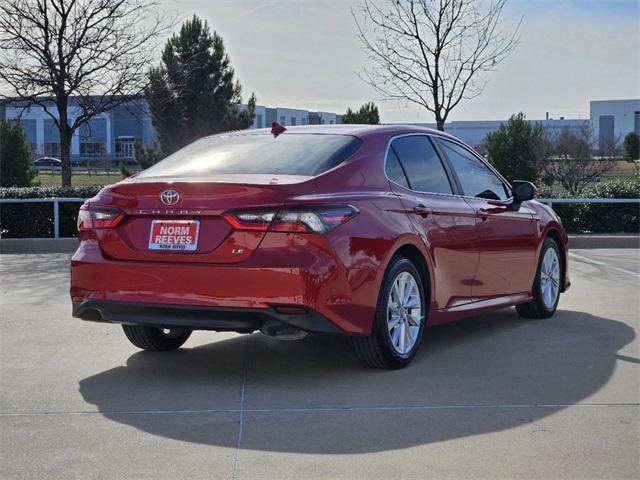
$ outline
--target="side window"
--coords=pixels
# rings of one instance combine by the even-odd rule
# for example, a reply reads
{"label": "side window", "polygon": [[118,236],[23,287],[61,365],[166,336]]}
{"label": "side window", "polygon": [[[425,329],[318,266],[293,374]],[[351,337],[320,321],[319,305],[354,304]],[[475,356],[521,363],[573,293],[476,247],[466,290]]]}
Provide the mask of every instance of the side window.
{"label": "side window", "polygon": [[478,159],[465,149],[457,144],[443,139],[438,140],[457,175],[463,191],[466,196],[495,200],[505,200],[509,197],[509,193],[501,180],[485,165]]}
{"label": "side window", "polygon": [[385,171],[388,178],[392,181],[406,188],[410,188],[405,174],[399,161],[397,156],[392,148],[390,148],[387,155],[385,166]]}
{"label": "side window", "polygon": [[414,135],[398,138],[392,141],[391,145],[391,149],[397,156],[404,170],[410,188],[417,191],[431,193],[452,194],[451,186],[448,178],[441,161],[438,156],[430,140],[425,135]]}

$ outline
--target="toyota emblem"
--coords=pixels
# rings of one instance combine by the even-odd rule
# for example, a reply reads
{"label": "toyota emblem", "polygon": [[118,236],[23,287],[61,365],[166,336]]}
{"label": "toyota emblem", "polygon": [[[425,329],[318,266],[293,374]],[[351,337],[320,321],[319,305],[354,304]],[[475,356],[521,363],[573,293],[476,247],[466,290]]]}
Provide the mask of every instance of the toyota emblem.
{"label": "toyota emblem", "polygon": [[160,199],[163,204],[170,206],[176,205],[180,199],[180,195],[177,191],[172,189],[168,189],[160,193]]}

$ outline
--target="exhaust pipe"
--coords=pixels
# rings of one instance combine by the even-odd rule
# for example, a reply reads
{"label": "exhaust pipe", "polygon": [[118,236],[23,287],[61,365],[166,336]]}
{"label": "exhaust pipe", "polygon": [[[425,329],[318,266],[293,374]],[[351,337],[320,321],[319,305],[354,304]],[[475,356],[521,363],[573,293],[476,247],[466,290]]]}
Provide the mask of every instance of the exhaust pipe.
{"label": "exhaust pipe", "polygon": [[260,329],[261,333],[275,339],[285,341],[294,341],[304,339],[308,334],[308,332],[274,320],[267,320]]}

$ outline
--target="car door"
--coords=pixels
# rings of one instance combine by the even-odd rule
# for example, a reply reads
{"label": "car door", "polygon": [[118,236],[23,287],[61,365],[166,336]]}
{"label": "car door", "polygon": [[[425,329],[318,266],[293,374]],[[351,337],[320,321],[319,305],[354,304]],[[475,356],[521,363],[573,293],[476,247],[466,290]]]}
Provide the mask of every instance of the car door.
{"label": "car door", "polygon": [[537,234],[533,211],[524,202],[519,209],[497,203],[507,200],[511,197],[510,188],[493,169],[462,144],[443,138],[438,138],[437,142],[450,165],[466,201],[474,209],[479,237],[479,261],[472,294],[477,299],[530,292],[536,265]]}
{"label": "car door", "polygon": [[433,266],[434,285],[431,285],[432,297],[436,309],[448,308],[473,301],[471,288],[478,261],[478,251],[476,245],[478,237],[474,210],[460,197],[454,195],[454,189],[450,176],[428,136],[423,134],[413,134],[395,137],[389,144],[385,165],[385,170],[390,182],[392,191],[398,195],[415,228],[430,252]]}

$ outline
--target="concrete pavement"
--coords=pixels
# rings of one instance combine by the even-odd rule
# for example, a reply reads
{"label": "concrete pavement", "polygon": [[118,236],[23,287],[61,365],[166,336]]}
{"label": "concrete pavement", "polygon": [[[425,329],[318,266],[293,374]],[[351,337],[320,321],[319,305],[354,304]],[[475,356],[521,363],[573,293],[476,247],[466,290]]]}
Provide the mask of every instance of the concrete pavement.
{"label": "concrete pavement", "polygon": [[640,255],[638,250],[575,250],[570,260],[573,288],[561,298],[559,313],[549,320],[524,321],[511,309],[428,330],[416,361],[407,369],[391,372],[366,369],[357,363],[347,338],[315,336],[299,342],[278,342],[262,336],[195,332],[182,350],[166,353],[140,352],[130,345],[119,327],[72,320],[68,293],[68,254],[0,255],[0,435],[0,478],[296,478],[640,478],[639,448],[640,386],[639,343],[635,333],[640,324]]}

